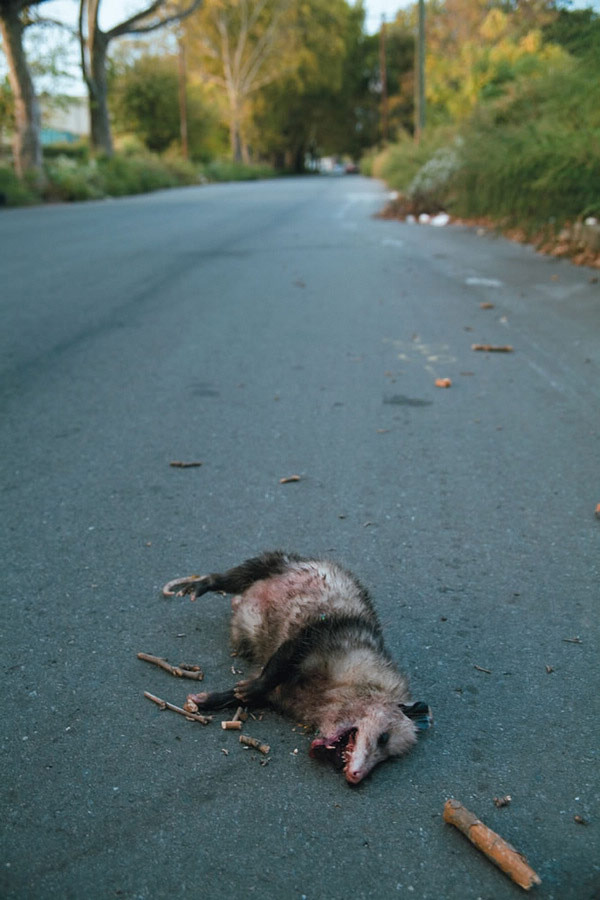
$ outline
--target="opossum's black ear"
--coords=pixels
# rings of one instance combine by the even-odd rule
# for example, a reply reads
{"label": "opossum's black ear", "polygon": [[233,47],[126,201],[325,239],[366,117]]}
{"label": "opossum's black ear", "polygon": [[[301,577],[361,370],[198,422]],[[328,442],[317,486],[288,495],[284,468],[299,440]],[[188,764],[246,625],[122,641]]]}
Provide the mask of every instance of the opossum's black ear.
{"label": "opossum's black ear", "polygon": [[399,707],[406,716],[412,719],[419,730],[426,730],[433,724],[433,717],[431,709],[424,701],[417,701],[409,704],[400,703]]}

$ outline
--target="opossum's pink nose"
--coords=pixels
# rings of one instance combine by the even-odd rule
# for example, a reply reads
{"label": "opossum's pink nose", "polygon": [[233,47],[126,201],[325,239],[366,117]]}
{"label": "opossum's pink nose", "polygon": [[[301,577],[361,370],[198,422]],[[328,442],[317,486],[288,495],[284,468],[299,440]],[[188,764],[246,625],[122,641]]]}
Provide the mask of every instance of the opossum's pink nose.
{"label": "opossum's pink nose", "polygon": [[357,784],[363,779],[363,775],[358,769],[353,771],[346,771],[345,776],[347,781],[352,784]]}

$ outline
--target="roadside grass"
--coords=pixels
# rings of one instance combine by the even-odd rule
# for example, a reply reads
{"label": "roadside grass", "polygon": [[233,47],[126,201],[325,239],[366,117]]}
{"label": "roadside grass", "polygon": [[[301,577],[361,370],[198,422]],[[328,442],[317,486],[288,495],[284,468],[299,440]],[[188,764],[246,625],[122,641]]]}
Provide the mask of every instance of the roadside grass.
{"label": "roadside grass", "polygon": [[161,189],[214,182],[235,181],[274,177],[276,173],[270,166],[239,164],[224,160],[216,160],[202,164],[195,164],[173,154],[158,155],[138,150],[120,152],[109,158],[105,156],[91,157],[87,145],[81,144],[51,146],[45,150],[43,187],[36,188],[26,180],[21,181],[9,166],[0,167],[0,205],[15,206],[44,202],[74,202],[145,193]]}

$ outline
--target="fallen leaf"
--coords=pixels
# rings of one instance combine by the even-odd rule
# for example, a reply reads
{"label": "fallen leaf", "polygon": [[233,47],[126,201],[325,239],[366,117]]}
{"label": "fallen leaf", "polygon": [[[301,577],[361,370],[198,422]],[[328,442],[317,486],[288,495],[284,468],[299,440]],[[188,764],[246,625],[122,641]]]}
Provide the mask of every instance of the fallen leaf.
{"label": "fallen leaf", "polygon": [[595,514],[596,518],[600,519],[600,503],[598,503],[595,510]]}
{"label": "fallen leaf", "polygon": [[494,797],[493,800],[494,804],[497,808],[501,808],[509,805],[512,799],[510,795],[506,795],[502,797]]}
{"label": "fallen leaf", "polygon": [[435,381],[435,386],[439,388],[449,388],[452,383],[450,378],[444,377],[446,378],[437,378]]}
{"label": "fallen leaf", "polygon": [[494,304],[490,302],[484,302],[480,303],[480,308],[483,309],[492,309],[494,308]]}

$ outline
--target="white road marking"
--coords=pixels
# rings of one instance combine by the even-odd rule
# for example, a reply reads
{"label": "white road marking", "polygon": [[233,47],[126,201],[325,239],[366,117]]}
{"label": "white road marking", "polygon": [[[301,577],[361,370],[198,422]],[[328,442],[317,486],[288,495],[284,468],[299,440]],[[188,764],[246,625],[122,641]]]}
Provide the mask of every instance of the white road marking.
{"label": "white road marking", "polygon": [[503,283],[502,281],[496,279],[481,277],[474,277],[468,277],[465,281],[466,284],[470,286],[480,286],[497,288],[502,287]]}

